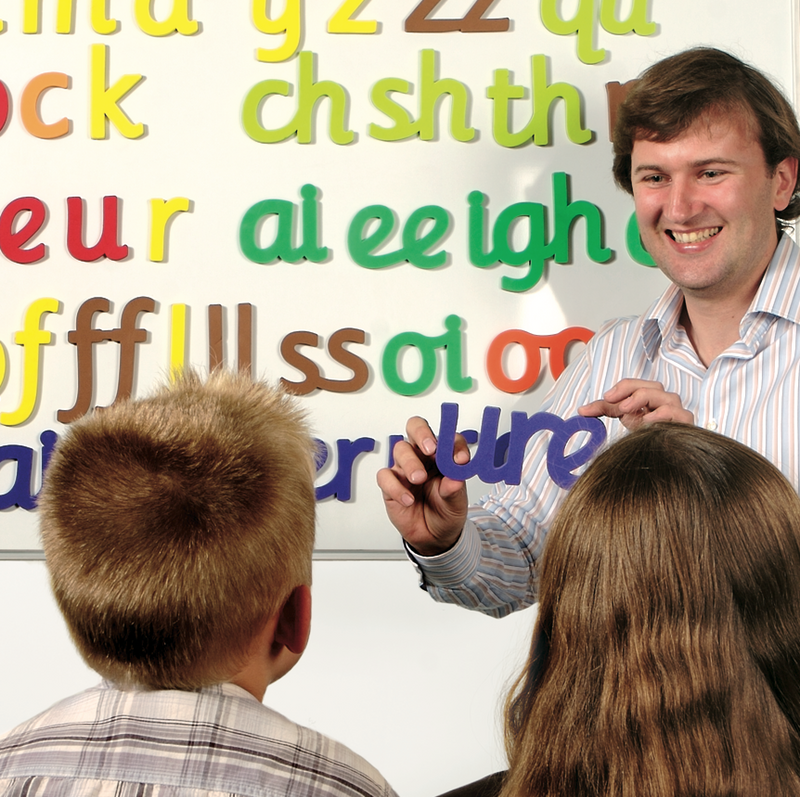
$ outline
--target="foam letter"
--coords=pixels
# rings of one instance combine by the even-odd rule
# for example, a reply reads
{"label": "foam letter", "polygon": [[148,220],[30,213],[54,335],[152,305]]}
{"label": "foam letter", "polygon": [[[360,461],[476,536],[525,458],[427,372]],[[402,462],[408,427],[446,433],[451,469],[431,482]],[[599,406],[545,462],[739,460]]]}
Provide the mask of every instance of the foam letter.
{"label": "foam letter", "polygon": [[73,5],[72,0],[58,0],[57,8],[56,29],[56,33],[63,34],[71,34],[73,31]]}
{"label": "foam letter", "polygon": [[[7,86],[0,80],[0,133],[4,130],[9,119],[10,113],[10,95]],[[0,32],[2,32],[2,27],[0,27]]]}
{"label": "foam letter", "polygon": [[532,112],[531,119],[519,133],[513,133],[510,128],[510,100],[524,98],[524,89],[509,82],[510,72],[506,69],[499,69],[494,72],[494,84],[487,88],[486,94],[493,102],[493,134],[496,141],[505,147],[517,147],[532,139],[535,145],[544,146],[550,143],[549,121],[551,104],[557,99],[563,99],[565,106],[565,123],[569,140],[577,144],[588,143],[592,138],[592,131],[583,127],[581,119],[581,95],[575,87],[565,82],[548,84],[547,61],[545,55],[533,55],[531,59],[531,89]]}
{"label": "foam letter", "polygon": [[187,308],[186,304],[176,304],[171,306],[170,331],[170,377],[173,382],[184,368],[186,357],[186,340]]}
{"label": "foam letter", "polygon": [[43,139],[53,139],[67,135],[70,131],[70,120],[64,117],[56,122],[49,124],[44,123],[39,114],[38,106],[43,93],[50,88],[57,88],[68,89],[70,85],[70,77],[64,73],[54,72],[47,72],[39,75],[31,80],[23,90],[20,102],[20,110],[22,122],[26,129],[31,135]]}
{"label": "foam letter", "polygon": [[[472,387],[473,379],[462,374],[461,319],[456,315],[450,315],[445,320],[446,332],[439,336],[426,336],[416,332],[407,332],[394,336],[386,345],[382,359],[382,368],[384,379],[388,387],[396,393],[407,396],[418,395],[430,387],[437,373],[436,349],[443,348],[446,353],[446,378],[449,388],[456,392],[465,392]],[[415,347],[419,353],[422,361],[422,367],[420,375],[416,380],[409,382],[402,379],[398,369],[398,361],[401,350],[406,347]]]}
{"label": "foam letter", "polygon": [[90,410],[94,388],[94,344],[103,341],[113,340],[115,330],[98,329],[94,327],[94,319],[97,313],[109,313],[110,301],[103,297],[95,297],[82,302],[76,316],[75,329],[70,331],[67,336],[68,342],[76,346],[77,368],[77,396],[73,407],[68,410],[58,410],[56,417],[59,422],[67,424],[82,417]]}
{"label": "foam letter", "polygon": [[40,347],[51,342],[54,334],[40,328],[44,314],[59,312],[60,304],[55,298],[42,298],[31,303],[26,313],[23,328],[15,334],[14,343],[23,346],[23,384],[22,395],[19,407],[11,412],[0,412],[0,424],[7,426],[16,426],[27,420],[32,413],[38,398]]}
{"label": "foam letter", "polygon": [[368,130],[370,137],[384,141],[393,141],[406,139],[418,134],[419,130],[419,125],[408,111],[389,97],[390,92],[411,94],[411,84],[402,78],[389,78],[378,80],[370,90],[370,100],[376,109],[391,119],[394,123],[394,127],[383,127],[373,123],[369,123]]}
{"label": "foam letter", "polygon": [[177,213],[190,211],[190,200],[185,197],[176,197],[169,200],[155,199],[150,199],[151,221],[151,227],[149,260],[153,262],[160,262],[164,261],[165,240],[167,225]]}
{"label": "foam letter", "polygon": [[353,372],[353,378],[345,380],[335,380],[324,377],[316,363],[296,350],[303,345],[319,348],[320,338],[316,333],[308,331],[295,331],[285,336],[281,342],[280,349],[281,355],[286,363],[303,373],[306,378],[301,382],[295,382],[281,377],[281,385],[289,392],[295,395],[306,395],[317,389],[338,393],[350,393],[361,389],[368,380],[369,372],[368,367],[362,359],[345,349],[343,344],[349,342],[363,344],[366,336],[363,330],[351,328],[344,328],[333,333],[328,343],[328,350],[332,358]]}
{"label": "foam letter", "polygon": [[252,13],[253,23],[259,31],[272,35],[287,34],[283,44],[274,49],[257,48],[256,57],[258,61],[267,62],[278,62],[286,60],[295,53],[299,45],[301,30],[300,0],[286,0],[284,12],[280,17],[274,20],[268,17],[270,0],[252,0]]}
{"label": "foam letter", "polygon": [[73,257],[84,262],[93,262],[105,257],[116,262],[128,256],[128,246],[119,244],[118,196],[104,196],[103,201],[103,216],[101,233],[97,244],[88,248],[84,243],[84,200],[79,197],[68,197],[67,202],[67,249]]}
{"label": "foam letter", "polygon": [[39,8],[40,0],[24,0],[23,7],[23,21],[22,32],[25,34],[39,34]]}
{"label": "foam letter", "polygon": [[14,483],[8,491],[0,496],[0,510],[18,507],[31,511],[35,506],[35,501],[32,494],[33,449],[20,445],[2,445],[0,449],[0,464],[7,462],[16,462],[16,469]]}
{"label": "foam letter", "polygon": [[[325,485],[316,488],[316,499],[319,501],[329,497],[335,497],[342,502],[351,500],[353,470],[356,459],[363,453],[373,451],[376,443],[373,438],[362,437],[354,441],[347,439],[337,439],[337,471],[334,477]],[[327,446],[318,440],[321,457],[318,466],[318,470],[323,466],[328,456]]]}
{"label": "foam letter", "polygon": [[[46,214],[46,208],[43,202],[35,197],[22,197],[13,200],[5,207],[0,215],[0,249],[5,257],[13,262],[27,264],[38,262],[46,257],[47,251],[46,245],[41,243],[29,249],[21,248],[36,235],[45,224]],[[15,230],[15,223],[18,215],[25,212],[30,212],[30,217],[22,228]]]}
{"label": "foam letter", "polygon": [[[395,226],[395,215],[391,209],[383,205],[370,205],[357,212],[349,227],[347,241],[349,253],[354,262],[365,268],[378,269],[393,265],[404,261],[404,252],[402,248],[391,252],[385,252],[381,254],[373,254],[393,233]],[[373,220],[378,220],[378,225],[365,237],[364,232],[367,226]]]}
{"label": "foam letter", "polygon": [[647,20],[648,0],[634,0],[629,17],[626,21],[618,21],[615,16],[616,0],[602,0],[600,15],[601,26],[608,32],[615,35],[624,35],[632,31],[641,36],[649,36],[656,33],[656,26],[654,22]]}
{"label": "foam letter", "polygon": [[120,345],[120,354],[117,392],[114,403],[129,398],[132,392],[136,345],[147,340],[147,330],[137,327],[138,316],[143,312],[152,313],[156,307],[153,298],[141,296],[130,300],[125,306],[122,313],[120,327],[115,338]]}
{"label": "foam letter", "polygon": [[[554,335],[535,335],[521,329],[509,329],[496,336],[492,341],[487,351],[486,362],[487,372],[493,385],[504,392],[514,394],[523,392],[533,387],[539,377],[541,365],[541,349],[546,348],[550,350],[549,363],[550,371],[554,379],[558,378],[566,367],[566,348],[575,341],[588,342],[593,335],[592,331],[582,327],[569,327]],[[509,378],[503,369],[503,357],[508,345],[516,344],[522,347],[525,353],[526,366],[523,375],[517,379]]]}
{"label": "foam letter", "polygon": [[92,28],[96,33],[106,35],[115,33],[119,24],[118,20],[109,18],[107,11],[108,0],[91,0],[91,24]]}
{"label": "foam letter", "polygon": [[246,133],[252,139],[260,143],[276,143],[287,139],[296,132],[293,118],[288,124],[274,130],[266,128],[261,124],[259,110],[263,102],[269,95],[289,96],[291,85],[287,81],[270,79],[258,83],[250,89],[245,98],[242,109],[242,123]]}
{"label": "foam letter", "polygon": [[586,225],[586,252],[593,262],[600,263],[608,262],[614,254],[612,250],[603,246],[603,222],[600,210],[597,206],[586,200],[571,201],[567,173],[557,172],[552,175],[554,210],[554,232],[553,241],[555,262],[562,264],[570,262],[570,233],[572,225],[577,218],[584,217]]}
{"label": "foam letter", "polygon": [[133,123],[118,104],[143,78],[142,74],[125,74],[110,88],[106,82],[108,46],[100,44],[91,45],[91,67],[90,134],[92,139],[101,140],[107,138],[107,118],[125,138],[136,139],[144,135],[145,129],[142,123]]}
{"label": "foam letter", "polygon": [[[293,247],[292,236],[294,221],[295,205],[287,200],[271,199],[258,202],[246,211],[240,225],[240,246],[244,255],[251,261],[264,264],[273,262],[279,258],[285,262],[296,263],[303,259],[317,263],[322,262],[328,255],[327,247],[317,247],[317,215],[316,198],[317,190],[313,185],[307,184],[300,189],[303,200],[302,215],[303,239],[298,247]],[[257,240],[258,231],[263,219],[270,215],[277,215],[277,231],[275,239],[272,244],[266,247],[261,247]]]}
{"label": "foam letter", "polygon": [[[596,418],[573,417],[566,420],[547,412],[539,412],[529,417],[523,412],[512,412],[506,462],[498,462],[497,452],[502,443],[497,434],[500,408],[488,406],[484,409],[477,450],[468,463],[458,465],[453,460],[453,450],[459,409],[457,404],[443,403],[441,407],[441,421],[437,444],[436,464],[443,476],[456,480],[464,480],[476,476],[486,483],[504,482],[511,485],[520,484],[522,467],[528,441],[535,433],[546,430],[553,433],[547,451],[547,466],[550,477],[558,486],[568,490],[578,478],[571,472],[585,464],[605,441],[607,432],[603,423]],[[569,455],[565,455],[565,450],[573,436],[580,432],[589,432],[589,439],[579,449]]]}
{"label": "foam letter", "polygon": [[333,33],[372,34],[377,31],[377,21],[373,20],[356,20],[352,18],[359,10],[361,6],[365,4],[366,0],[345,0],[328,22],[327,31]]}
{"label": "foam letter", "polygon": [[312,139],[312,124],[315,114],[315,108],[322,98],[327,97],[330,101],[329,138],[336,143],[342,145],[351,143],[354,137],[353,132],[345,127],[345,118],[347,106],[347,95],[345,89],[339,84],[329,80],[315,81],[315,57],[312,52],[304,51],[299,56],[298,105],[295,121],[298,142],[304,144],[310,143]]}
{"label": "foam letter", "polygon": [[450,133],[456,140],[464,142],[472,140],[475,135],[475,129],[467,126],[468,90],[464,84],[452,78],[436,79],[436,52],[430,48],[420,52],[420,88],[419,135],[422,140],[432,140],[435,135],[436,121],[435,112],[439,99],[445,94],[450,95],[452,102],[450,122]]}
{"label": "foam letter", "polygon": [[594,49],[593,41],[594,29],[594,0],[579,0],[579,5],[575,16],[570,20],[564,20],[559,17],[557,7],[559,0],[541,0],[540,12],[543,23],[548,30],[557,35],[566,35],[577,34],[577,53],[580,60],[586,64],[598,64],[605,58],[605,49]]}
{"label": "foam letter", "polygon": [[174,32],[189,36],[197,33],[199,27],[197,21],[189,19],[188,0],[173,0],[173,10],[166,20],[159,22],[155,20],[151,13],[152,0],[135,0],[135,15],[137,23],[141,30],[147,34],[156,37],[167,36]]}
{"label": "foam letter", "polygon": [[[250,373],[252,364],[252,305],[244,303],[237,305],[237,367],[240,372]],[[223,309],[221,305],[210,305],[208,309],[209,370],[212,371],[219,367],[224,367],[224,338]]]}

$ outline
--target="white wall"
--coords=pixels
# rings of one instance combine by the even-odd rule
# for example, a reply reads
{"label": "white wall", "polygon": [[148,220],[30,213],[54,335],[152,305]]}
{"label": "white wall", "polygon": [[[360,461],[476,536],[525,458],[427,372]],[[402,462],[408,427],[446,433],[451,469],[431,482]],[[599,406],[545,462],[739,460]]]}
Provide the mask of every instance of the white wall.
{"label": "white wall", "polygon": [[[529,610],[499,621],[449,606],[436,604],[416,586],[416,575],[408,562],[315,562],[313,595],[314,607],[311,644],[296,669],[269,689],[264,702],[300,723],[314,727],[342,741],[371,761],[387,778],[402,797],[429,797],[504,767],[501,737],[500,704],[505,685],[524,660],[535,613]],[[59,699],[96,683],[99,678],[81,662],[71,643],[49,590],[43,561],[1,561],[0,572],[0,732],[6,731]]]}

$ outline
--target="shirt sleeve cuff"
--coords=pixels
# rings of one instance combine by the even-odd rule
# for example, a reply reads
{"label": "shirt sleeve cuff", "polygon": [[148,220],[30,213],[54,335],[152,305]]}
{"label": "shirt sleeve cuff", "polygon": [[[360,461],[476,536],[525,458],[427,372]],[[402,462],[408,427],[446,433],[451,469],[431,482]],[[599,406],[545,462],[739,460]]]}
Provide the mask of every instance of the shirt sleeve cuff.
{"label": "shirt sleeve cuff", "polygon": [[405,551],[422,575],[422,587],[428,584],[449,588],[458,587],[470,579],[478,567],[480,561],[481,545],[478,529],[472,521],[467,519],[461,534],[454,546],[443,553],[433,556],[424,556],[415,551],[404,541]]}

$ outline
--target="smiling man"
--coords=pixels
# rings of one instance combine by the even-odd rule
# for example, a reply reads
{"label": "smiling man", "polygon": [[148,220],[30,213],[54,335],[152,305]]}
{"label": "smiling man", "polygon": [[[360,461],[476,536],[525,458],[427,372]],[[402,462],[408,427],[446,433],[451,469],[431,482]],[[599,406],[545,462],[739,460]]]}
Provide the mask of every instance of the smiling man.
{"label": "smiling man", "polygon": [[[644,422],[673,421],[697,424],[739,440],[768,457],[798,488],[800,477],[800,250],[782,229],[799,216],[798,169],[800,130],[789,102],[763,74],[729,54],[710,48],[696,48],[660,61],[645,72],[619,109],[614,138],[614,174],[618,185],[633,195],[642,242],[672,284],[643,316],[606,322],[554,387],[540,408],[565,418],[579,413],[602,418],[612,440]],[[533,438],[520,486],[500,485],[477,506],[468,508],[464,483],[442,477],[435,468],[436,438],[425,420],[412,417],[407,426],[408,441],[395,446],[395,467],[380,471],[378,478],[390,519],[399,530],[422,573],[423,585],[435,598],[501,616],[535,601],[533,569],[564,491],[549,479],[546,466],[547,436]],[[470,455],[464,441],[457,443],[456,462],[465,462]]]}

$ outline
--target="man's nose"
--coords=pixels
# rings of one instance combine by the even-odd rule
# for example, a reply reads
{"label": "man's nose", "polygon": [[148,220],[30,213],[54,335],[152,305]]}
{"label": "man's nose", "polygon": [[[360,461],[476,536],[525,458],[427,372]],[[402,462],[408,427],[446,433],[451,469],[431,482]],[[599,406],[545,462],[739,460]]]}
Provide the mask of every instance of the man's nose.
{"label": "man's nose", "polygon": [[698,213],[699,207],[699,196],[697,187],[691,179],[685,178],[673,179],[670,189],[667,212],[671,221],[680,222],[688,221]]}

